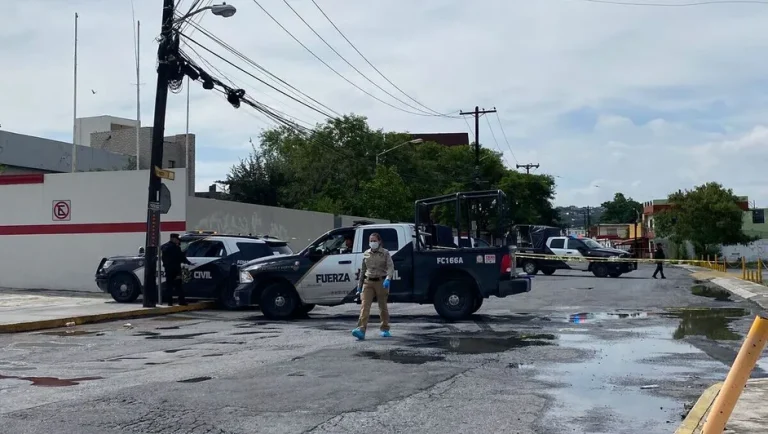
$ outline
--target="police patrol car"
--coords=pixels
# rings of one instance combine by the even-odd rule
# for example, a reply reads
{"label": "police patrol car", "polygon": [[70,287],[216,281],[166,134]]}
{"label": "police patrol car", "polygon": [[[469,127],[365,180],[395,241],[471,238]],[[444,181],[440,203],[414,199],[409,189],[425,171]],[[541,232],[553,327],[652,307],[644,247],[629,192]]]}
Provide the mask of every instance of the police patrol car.
{"label": "police patrol car", "polygon": [[[294,253],[285,241],[266,236],[225,235],[208,232],[185,233],[181,237],[182,247],[187,257],[193,264],[183,269],[185,295],[190,298],[217,299],[224,307],[235,308],[232,292],[237,278],[236,267],[254,259],[268,256],[289,255]],[[128,303],[135,301],[143,291],[145,258],[140,254],[136,256],[118,256],[102,258],[96,272],[96,283],[101,290],[110,294],[117,302]],[[161,271],[162,278],[165,278],[164,271]]]}
{"label": "police patrol car", "polygon": [[[466,318],[479,309],[484,299],[493,296],[502,297],[531,291],[530,278],[517,278],[513,250],[505,246],[460,248],[452,242],[453,238],[449,228],[449,246],[434,243],[437,234],[433,225],[420,225],[417,217],[416,224],[371,224],[335,229],[323,235],[300,252],[293,255],[257,259],[242,266],[239,272],[239,284],[233,293],[238,306],[258,304],[265,316],[271,319],[284,319],[308,313],[317,305],[332,306],[354,302],[362,260],[371,234],[378,233],[382,239],[382,246],[391,253],[395,268],[389,291],[389,302],[433,304],[438,314],[447,320],[458,320]],[[354,240],[352,252],[341,250],[346,238],[351,236]],[[417,210],[420,204],[446,203],[436,198],[417,201]],[[493,195],[504,195],[500,191]]]}

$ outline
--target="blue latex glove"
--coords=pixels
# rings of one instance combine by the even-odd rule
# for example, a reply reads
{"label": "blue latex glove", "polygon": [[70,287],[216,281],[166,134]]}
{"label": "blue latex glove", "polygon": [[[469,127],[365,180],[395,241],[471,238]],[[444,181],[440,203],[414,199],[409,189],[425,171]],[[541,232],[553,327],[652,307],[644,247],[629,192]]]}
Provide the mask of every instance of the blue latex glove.
{"label": "blue latex glove", "polygon": [[362,291],[360,287],[356,287],[355,290],[357,295],[361,294]]}
{"label": "blue latex glove", "polygon": [[390,287],[390,279],[388,278],[383,281],[383,286],[385,289],[389,289]]}

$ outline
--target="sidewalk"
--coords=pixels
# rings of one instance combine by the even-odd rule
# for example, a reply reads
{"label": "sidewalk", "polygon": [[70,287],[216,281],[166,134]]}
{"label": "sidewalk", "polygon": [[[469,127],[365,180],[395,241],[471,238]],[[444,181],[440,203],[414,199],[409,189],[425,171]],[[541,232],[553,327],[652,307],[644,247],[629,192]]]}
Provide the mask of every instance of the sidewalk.
{"label": "sidewalk", "polygon": [[204,309],[213,306],[212,302],[195,303],[185,306],[145,308],[140,303],[120,304],[101,294],[86,294],[76,295],[72,293],[57,294],[49,292],[0,289],[0,333],[13,333],[63,327],[73,323],[77,325],[112,320],[149,316],[163,315],[172,313]]}
{"label": "sidewalk", "polygon": [[768,310],[768,286],[766,286],[740,279],[740,275],[733,273],[724,273],[700,267],[687,265],[678,266],[692,272],[692,277],[695,279],[709,281],[738,296],[747,300],[754,302],[762,308]]}
{"label": "sidewalk", "polygon": [[[726,427],[724,434],[761,434],[766,432],[766,425],[768,421],[768,379],[753,379],[748,382],[737,403]],[[723,383],[718,383],[705,391],[689,413],[681,425],[674,434],[700,434],[709,411]]]}

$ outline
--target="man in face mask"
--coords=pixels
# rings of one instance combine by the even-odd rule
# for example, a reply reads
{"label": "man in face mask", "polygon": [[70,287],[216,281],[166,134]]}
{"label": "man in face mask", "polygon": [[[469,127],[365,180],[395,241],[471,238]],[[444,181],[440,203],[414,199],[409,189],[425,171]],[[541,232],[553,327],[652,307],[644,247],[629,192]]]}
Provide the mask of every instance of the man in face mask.
{"label": "man in face mask", "polygon": [[387,301],[389,292],[390,282],[394,274],[394,265],[390,253],[381,246],[381,236],[377,233],[372,233],[369,238],[369,249],[363,254],[363,258],[358,285],[358,292],[362,291],[361,300],[361,311],[357,327],[351,333],[359,340],[364,340],[372,302],[375,295],[378,302],[381,322],[380,331],[380,337],[391,337]]}

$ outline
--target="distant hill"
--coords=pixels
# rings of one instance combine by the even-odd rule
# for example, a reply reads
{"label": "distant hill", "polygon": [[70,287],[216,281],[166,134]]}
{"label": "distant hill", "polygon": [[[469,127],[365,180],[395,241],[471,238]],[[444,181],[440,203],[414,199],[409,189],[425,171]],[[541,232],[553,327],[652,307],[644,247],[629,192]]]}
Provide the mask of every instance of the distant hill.
{"label": "distant hill", "polygon": [[[585,218],[587,211],[587,207],[571,206],[567,206],[565,207],[557,207],[556,209],[559,213],[561,221],[565,227],[572,228],[584,228],[585,224]],[[599,223],[601,217],[605,210],[601,207],[589,207],[590,223],[592,225]]]}

